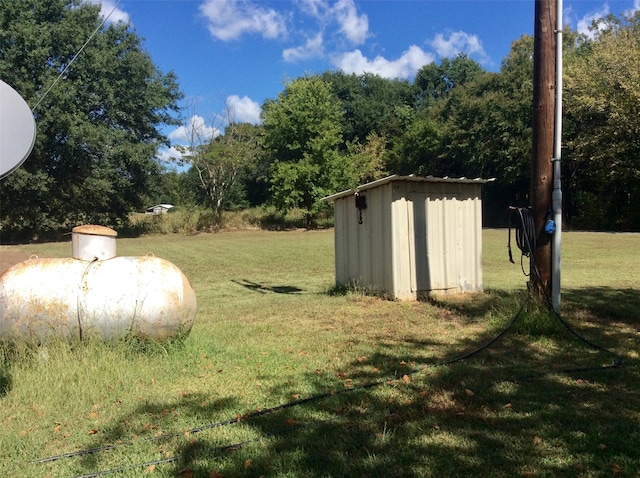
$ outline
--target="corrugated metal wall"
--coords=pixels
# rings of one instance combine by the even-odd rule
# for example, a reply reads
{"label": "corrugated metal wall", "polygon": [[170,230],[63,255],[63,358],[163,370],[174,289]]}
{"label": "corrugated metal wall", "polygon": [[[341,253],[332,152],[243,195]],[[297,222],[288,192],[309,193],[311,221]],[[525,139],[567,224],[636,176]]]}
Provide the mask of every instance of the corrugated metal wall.
{"label": "corrugated metal wall", "polygon": [[480,186],[471,184],[441,183],[408,183],[409,190],[407,196],[407,219],[412,228],[409,232],[410,250],[409,264],[411,268],[411,293],[419,296],[432,292],[438,293],[479,291],[483,290],[482,279],[482,251]]}
{"label": "corrugated metal wall", "polygon": [[337,283],[347,285],[351,283],[394,299],[414,300],[431,293],[482,291],[482,237],[480,184],[443,182],[391,181],[361,192],[366,198],[367,208],[360,211],[356,208],[354,195],[340,197],[334,201],[336,278]]}
{"label": "corrugated metal wall", "polygon": [[[367,208],[360,211],[355,207],[355,196],[350,196],[334,201],[336,282],[340,284],[347,285],[355,282],[360,287],[382,294],[390,293],[394,290],[392,245],[392,218],[390,212],[392,201],[390,187],[381,187],[366,191]],[[360,214],[362,214],[362,223],[360,224]]]}

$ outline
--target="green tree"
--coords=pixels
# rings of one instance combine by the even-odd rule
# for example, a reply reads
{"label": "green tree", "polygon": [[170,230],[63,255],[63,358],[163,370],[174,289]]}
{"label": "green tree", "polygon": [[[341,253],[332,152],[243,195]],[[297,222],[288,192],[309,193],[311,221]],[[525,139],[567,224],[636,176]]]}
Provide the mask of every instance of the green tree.
{"label": "green tree", "polygon": [[568,56],[565,79],[566,149],[565,158],[570,182],[571,218],[577,226],[615,229],[640,230],[640,212],[637,206],[640,201],[640,45],[640,11],[635,14],[618,18],[612,16],[597,22],[594,40],[585,39],[575,54]]}
{"label": "green tree", "polygon": [[418,104],[424,106],[432,104],[435,101],[445,98],[453,88],[461,86],[473,80],[483,73],[484,69],[476,62],[465,54],[461,53],[453,59],[445,58],[442,59],[440,65],[433,62],[422,67],[417,73],[413,83],[416,93]]}
{"label": "green tree", "polygon": [[514,83],[505,82],[506,77],[500,74],[488,73],[472,83],[453,92],[442,112],[446,120],[442,137],[442,147],[437,169],[439,174],[493,177],[510,184],[523,183],[528,184],[531,156],[531,92],[529,88],[531,83],[528,77],[521,77],[520,82]]}
{"label": "green tree", "polygon": [[438,175],[496,177],[500,180],[510,184],[528,181],[531,141],[532,79],[532,38],[525,36],[513,43],[510,53],[505,59],[499,73],[484,72],[476,63],[462,55],[452,61],[444,60],[440,66],[428,65],[420,70],[415,83],[418,90],[422,91],[429,104],[416,118],[416,123],[406,130],[401,146],[400,155],[408,159],[407,166],[415,172]]}
{"label": "green tree", "polygon": [[437,175],[443,168],[437,163],[441,144],[441,125],[435,120],[424,114],[418,114],[399,137],[395,139],[393,147],[386,155],[386,163],[391,173],[405,175],[411,174],[428,175]]}
{"label": "green tree", "polygon": [[195,206],[199,201],[197,194],[199,191],[196,179],[189,176],[188,171],[181,172],[164,167],[162,174],[153,178],[153,185],[146,195],[145,203],[149,205],[156,204],[167,203],[184,207]]}
{"label": "green tree", "polygon": [[499,73],[476,73],[471,80],[461,82],[431,101],[427,109],[428,116],[436,121],[440,129],[431,128],[431,137],[436,137],[440,144],[436,149],[431,141],[423,147],[436,152],[420,157],[416,152],[412,154],[423,161],[422,173],[435,175],[496,178],[496,183],[485,189],[486,219],[489,223],[502,223],[501,218],[507,218],[507,206],[527,202],[529,186],[531,151],[531,140],[533,49],[533,37],[524,36],[512,43],[511,51],[504,59]]}
{"label": "green tree", "polygon": [[347,75],[341,72],[326,72],[321,76],[330,86],[332,91],[342,104],[343,115],[341,120],[343,137],[346,143],[363,142],[371,134],[384,136],[388,141],[402,133],[406,125],[406,113],[414,109],[414,92],[412,86],[408,81],[386,79],[374,74],[368,73],[360,75],[353,74]]}
{"label": "green tree", "polygon": [[[219,135],[208,134],[210,129],[200,122],[194,119],[199,118],[194,115],[187,129],[190,133],[190,146],[181,149],[187,154],[183,157],[192,167],[191,173],[196,175],[207,205],[212,211],[214,225],[219,225],[222,220],[222,212],[234,195],[238,196],[238,177],[257,160],[260,150],[259,135],[260,127],[247,123],[237,123],[230,121],[224,129],[224,133]],[[231,118],[231,112],[227,112],[227,119]],[[236,201],[242,201],[237,196]]]}
{"label": "green tree", "polygon": [[370,133],[366,138],[364,143],[356,142],[347,144],[348,158],[352,163],[357,173],[357,183],[361,184],[380,179],[389,175],[386,165],[387,145],[387,141],[385,136],[375,133]]}
{"label": "green tree", "polygon": [[433,175],[456,170],[456,162],[449,158],[443,159],[443,127],[450,121],[443,112],[449,96],[455,91],[461,90],[464,86],[473,82],[485,72],[481,66],[463,53],[452,59],[444,58],[440,64],[431,63],[422,67],[417,73],[411,88],[412,106],[403,108],[396,107],[395,111],[396,123],[400,126],[394,132],[394,136],[388,138],[389,147],[386,156],[387,169],[394,174],[410,174]]}
{"label": "green tree", "polygon": [[262,117],[265,134],[264,139],[264,146],[273,159],[270,170],[271,186],[271,202],[282,212],[295,207],[303,208],[306,212],[307,225],[311,227],[319,212],[328,207],[320,198],[354,185],[356,178],[355,167],[338,151],[343,142],[341,132],[341,104],[332,93],[328,84],[318,76],[299,78],[288,84],[276,100],[270,101],[263,106]]}
{"label": "green tree", "polygon": [[[1,0],[0,5],[0,77],[15,88],[35,110],[37,135],[35,147],[24,165],[0,183],[0,231],[3,240],[40,238],[66,231],[78,224],[93,222],[117,227],[127,221],[128,213],[144,206],[145,194],[160,169],[154,157],[158,147],[168,141],[158,128],[163,124],[176,124],[177,103],[181,96],[173,73],[162,74],[142,47],[140,38],[124,22],[101,27],[74,62],[70,65],[77,52],[102,22],[100,7],[80,0]],[[62,71],[70,66],[55,87],[49,89]]]}

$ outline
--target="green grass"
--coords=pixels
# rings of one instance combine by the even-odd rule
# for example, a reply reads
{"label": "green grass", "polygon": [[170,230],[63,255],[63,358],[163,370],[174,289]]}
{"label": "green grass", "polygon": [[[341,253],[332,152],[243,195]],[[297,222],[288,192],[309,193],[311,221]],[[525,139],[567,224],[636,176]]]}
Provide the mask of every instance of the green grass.
{"label": "green grass", "polygon": [[[469,476],[567,476],[571,477],[640,476],[640,319],[640,234],[564,233],[563,237],[563,315],[584,337],[625,357],[625,366],[617,369],[591,368],[611,364],[614,358],[578,340],[555,320],[531,305],[502,339],[475,356],[448,366],[432,366],[478,348],[502,330],[522,303],[527,277],[507,259],[507,230],[484,230],[484,293],[412,303],[386,301],[357,292],[334,295],[333,231],[277,232],[249,231],[187,236],[170,234],[118,240],[118,256],[154,254],[174,262],[190,279],[198,296],[198,315],[192,332],[183,342],[139,343],[132,341],[4,345],[0,352],[0,476],[67,477],[117,469],[113,476],[210,476],[213,471],[226,477],[383,476],[438,477]],[[70,242],[11,247],[42,256],[70,256]],[[40,463],[33,460],[110,445],[111,449]],[[255,411],[311,399],[261,415]]]}

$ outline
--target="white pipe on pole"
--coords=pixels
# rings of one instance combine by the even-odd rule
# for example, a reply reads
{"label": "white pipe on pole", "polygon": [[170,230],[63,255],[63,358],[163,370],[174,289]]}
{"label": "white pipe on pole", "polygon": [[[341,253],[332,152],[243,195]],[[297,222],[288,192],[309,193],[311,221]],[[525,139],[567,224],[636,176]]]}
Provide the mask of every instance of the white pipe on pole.
{"label": "white pipe on pole", "polygon": [[556,312],[560,313],[561,297],[561,244],[562,222],[562,200],[561,177],[561,156],[562,134],[562,94],[563,84],[562,80],[563,74],[563,36],[562,0],[557,0],[556,7],[556,76],[555,117],[553,173],[552,212],[555,225],[555,231],[552,238],[551,251],[551,283],[552,306]]}

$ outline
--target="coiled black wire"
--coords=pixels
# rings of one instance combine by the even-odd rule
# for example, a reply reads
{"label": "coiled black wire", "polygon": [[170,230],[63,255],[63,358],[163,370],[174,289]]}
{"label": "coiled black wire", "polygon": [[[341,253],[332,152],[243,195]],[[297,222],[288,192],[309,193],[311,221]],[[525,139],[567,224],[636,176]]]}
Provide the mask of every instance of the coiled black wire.
{"label": "coiled black wire", "polygon": [[524,257],[530,257],[537,247],[536,240],[537,235],[535,228],[535,221],[532,207],[523,208],[519,207],[509,207],[510,212],[509,217],[508,250],[509,258],[510,262],[514,263],[511,246],[512,215],[515,213],[518,220],[514,227],[515,229],[516,243],[521,252],[521,266],[523,273],[527,276],[531,275],[524,270]]}
{"label": "coiled black wire", "polygon": [[[512,258],[511,243],[511,216],[514,212],[519,220],[516,224],[516,241],[518,248],[522,251],[521,260],[521,267],[525,276],[529,276],[533,274],[540,284],[542,282],[541,275],[536,265],[535,261],[531,261],[530,273],[528,274],[524,271],[523,260],[524,257],[530,257],[534,252],[537,246],[536,240],[537,234],[535,227],[535,220],[532,206],[524,208],[511,206],[509,217],[509,228],[508,249],[510,262],[515,263]],[[602,368],[616,368],[622,365],[623,361],[622,357],[608,349],[592,342],[581,335],[571,327],[554,307],[551,297],[547,291],[543,289],[544,299],[549,306],[550,310],[558,320],[563,327],[576,338],[588,346],[592,348],[608,354],[614,356],[615,360],[612,364]]]}

